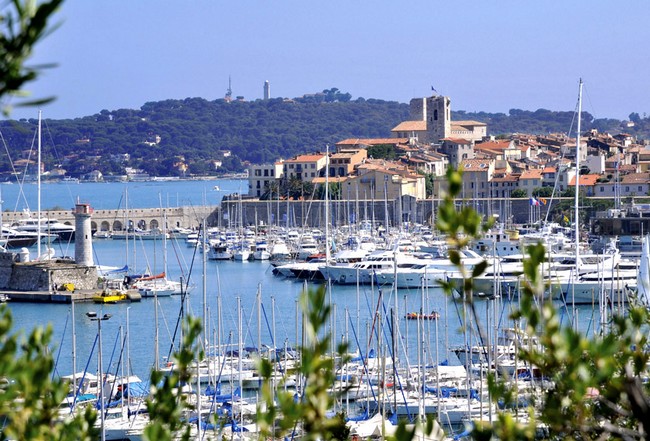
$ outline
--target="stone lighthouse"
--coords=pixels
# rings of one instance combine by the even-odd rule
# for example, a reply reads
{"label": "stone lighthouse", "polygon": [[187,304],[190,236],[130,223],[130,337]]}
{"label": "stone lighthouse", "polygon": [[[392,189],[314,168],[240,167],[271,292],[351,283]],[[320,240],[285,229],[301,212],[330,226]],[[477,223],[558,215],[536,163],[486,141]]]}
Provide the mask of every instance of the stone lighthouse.
{"label": "stone lighthouse", "polygon": [[77,203],[75,206],[75,210],[74,214],[75,218],[75,263],[79,265],[89,266],[93,266],[92,238],[91,221],[91,217],[93,210],[88,203]]}

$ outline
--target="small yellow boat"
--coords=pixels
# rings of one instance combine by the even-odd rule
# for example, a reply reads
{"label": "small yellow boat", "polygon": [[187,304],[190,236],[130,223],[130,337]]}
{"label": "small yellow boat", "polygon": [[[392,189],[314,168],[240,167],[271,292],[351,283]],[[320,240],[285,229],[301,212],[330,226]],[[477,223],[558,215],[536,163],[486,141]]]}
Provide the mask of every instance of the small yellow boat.
{"label": "small yellow boat", "polygon": [[122,281],[114,280],[109,280],[105,282],[103,290],[99,292],[92,297],[94,303],[107,304],[113,304],[128,301],[128,297],[127,292],[123,287]]}
{"label": "small yellow boat", "polygon": [[103,291],[93,296],[93,303],[110,304],[114,304],[122,302],[128,301],[128,297],[126,293],[119,291]]}

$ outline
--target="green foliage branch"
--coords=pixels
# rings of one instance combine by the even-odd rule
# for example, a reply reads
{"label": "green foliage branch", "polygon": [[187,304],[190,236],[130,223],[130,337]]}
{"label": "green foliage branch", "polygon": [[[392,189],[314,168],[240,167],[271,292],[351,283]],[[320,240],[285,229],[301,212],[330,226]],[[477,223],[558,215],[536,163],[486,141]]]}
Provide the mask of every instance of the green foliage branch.
{"label": "green foliage branch", "polygon": [[[648,335],[650,328],[650,314],[646,305],[630,304],[625,314],[614,314],[600,334],[588,337],[571,326],[562,325],[561,317],[553,303],[544,298],[550,287],[542,276],[541,266],[546,260],[546,250],[542,244],[527,246],[523,269],[524,281],[518,306],[511,315],[511,319],[524,324],[524,331],[531,341],[538,338],[540,344],[520,347],[517,354],[523,365],[531,366],[549,386],[537,395],[533,395],[526,422],[520,422],[508,411],[500,411],[492,424],[477,421],[471,436],[477,440],[500,439],[504,440],[563,439],[624,439],[628,440],[645,439],[650,432],[650,398],[647,379],[650,361]],[[448,235],[451,247],[450,258],[458,267],[463,276],[462,287],[456,287],[449,283],[442,283],[448,293],[458,290],[464,303],[469,307],[478,330],[482,336],[480,319],[476,314],[472,279],[483,273],[486,265],[477,265],[469,273],[462,264],[457,253],[473,238],[477,237],[487,224],[481,223],[477,213],[465,208],[457,209],[454,202],[462,187],[462,177],[459,171],[450,170],[447,175],[450,190],[440,206],[437,221],[437,228]],[[495,404],[501,402],[507,409],[516,403],[518,391],[507,378],[496,379],[494,373],[488,373],[489,395]]]}
{"label": "green foliage branch", "polygon": [[[35,80],[43,69],[50,68],[55,64],[47,64],[29,67],[25,63],[32,53],[34,46],[55,28],[48,25],[52,16],[64,0],[51,0],[38,4],[33,0],[10,0],[0,15],[0,24],[1,28],[0,37],[0,96],[3,100],[8,96],[24,98],[30,94],[22,89],[26,84]],[[53,100],[53,96],[19,102],[19,106],[28,106],[41,105]],[[11,107],[8,103],[4,103],[2,110],[6,116],[10,113]]]}
{"label": "green foliage branch", "polygon": [[0,379],[2,383],[0,387],[0,413],[2,421],[0,432],[0,439],[29,440],[96,440],[99,432],[93,427],[97,414],[90,406],[63,419],[59,413],[61,404],[69,392],[69,385],[61,379],[52,379],[51,374],[54,368],[54,360],[49,347],[52,337],[51,326],[34,328],[25,339],[20,333],[12,335],[13,319],[9,310],[3,304],[0,308]]}

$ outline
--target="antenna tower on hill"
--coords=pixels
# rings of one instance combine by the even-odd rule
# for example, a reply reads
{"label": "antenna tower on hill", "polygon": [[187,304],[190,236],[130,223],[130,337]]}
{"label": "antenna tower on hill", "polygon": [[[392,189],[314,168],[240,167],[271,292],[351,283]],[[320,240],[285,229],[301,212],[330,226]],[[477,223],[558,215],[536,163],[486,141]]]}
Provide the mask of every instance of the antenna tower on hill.
{"label": "antenna tower on hill", "polygon": [[231,78],[229,74],[229,83],[227,91],[224,98],[226,102],[231,102],[232,100],[232,93],[231,82]]}

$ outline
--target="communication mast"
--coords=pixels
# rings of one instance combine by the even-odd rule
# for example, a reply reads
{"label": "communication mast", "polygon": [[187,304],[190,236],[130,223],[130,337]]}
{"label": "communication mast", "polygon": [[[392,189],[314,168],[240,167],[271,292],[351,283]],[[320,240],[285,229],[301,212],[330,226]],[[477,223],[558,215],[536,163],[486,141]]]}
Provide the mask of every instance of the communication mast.
{"label": "communication mast", "polygon": [[232,93],[231,82],[231,78],[229,74],[229,83],[227,91],[224,98],[226,102],[231,102],[232,100]]}

